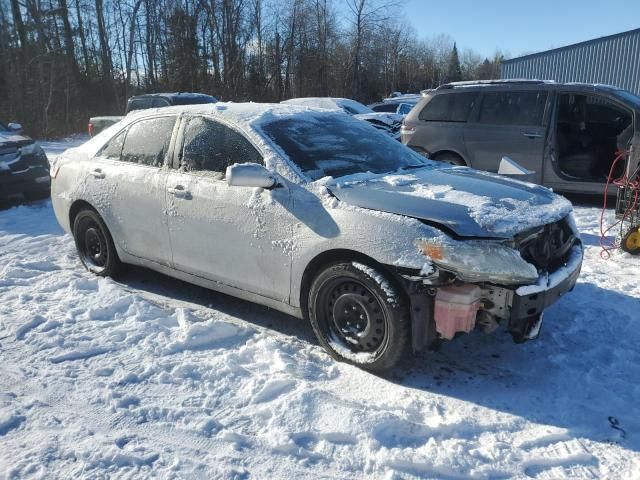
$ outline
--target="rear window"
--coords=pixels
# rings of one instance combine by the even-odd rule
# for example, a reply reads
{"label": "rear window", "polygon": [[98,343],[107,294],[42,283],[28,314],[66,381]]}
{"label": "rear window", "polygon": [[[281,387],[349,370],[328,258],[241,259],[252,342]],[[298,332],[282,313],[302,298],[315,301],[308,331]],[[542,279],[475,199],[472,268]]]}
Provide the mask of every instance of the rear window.
{"label": "rear window", "polygon": [[478,92],[457,92],[437,95],[432,98],[423,109],[420,114],[419,119],[425,121],[454,122],[466,122],[478,96]]}
{"label": "rear window", "polygon": [[479,123],[499,125],[517,125],[538,126],[542,125],[545,107],[547,99],[547,92],[537,92],[533,91],[521,92],[489,92],[484,94],[479,116]]}

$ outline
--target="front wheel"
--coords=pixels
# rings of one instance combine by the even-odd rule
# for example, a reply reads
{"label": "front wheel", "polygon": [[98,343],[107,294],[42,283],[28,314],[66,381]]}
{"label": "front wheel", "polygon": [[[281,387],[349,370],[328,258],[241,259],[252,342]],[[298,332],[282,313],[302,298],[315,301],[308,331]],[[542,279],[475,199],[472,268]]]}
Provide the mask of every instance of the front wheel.
{"label": "front wheel", "polygon": [[79,212],[74,220],[73,229],[73,234],[76,246],[82,263],[89,271],[99,276],[113,276],[120,268],[121,264],[117,254],[113,240],[105,224],[98,214],[94,210],[86,209]]}
{"label": "front wheel", "polygon": [[335,358],[371,371],[381,373],[394,367],[408,350],[409,338],[409,316],[406,301],[403,295],[388,278],[386,274],[366,265],[356,262],[332,264],[319,273],[310,286],[308,301],[308,311],[310,322],[321,345]]}

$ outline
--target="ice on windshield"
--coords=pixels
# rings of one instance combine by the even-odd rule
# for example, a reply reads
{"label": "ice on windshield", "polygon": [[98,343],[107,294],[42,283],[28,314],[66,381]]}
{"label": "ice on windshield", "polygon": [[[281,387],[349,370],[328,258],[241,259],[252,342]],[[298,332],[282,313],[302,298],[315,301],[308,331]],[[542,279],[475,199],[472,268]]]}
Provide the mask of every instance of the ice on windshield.
{"label": "ice on windshield", "polygon": [[326,176],[334,177],[368,172],[375,173],[383,173],[396,171],[402,168],[426,165],[426,159],[413,151],[367,124],[339,114],[316,114],[286,118],[282,118],[265,124],[261,129],[281,149],[298,168],[313,181]]}

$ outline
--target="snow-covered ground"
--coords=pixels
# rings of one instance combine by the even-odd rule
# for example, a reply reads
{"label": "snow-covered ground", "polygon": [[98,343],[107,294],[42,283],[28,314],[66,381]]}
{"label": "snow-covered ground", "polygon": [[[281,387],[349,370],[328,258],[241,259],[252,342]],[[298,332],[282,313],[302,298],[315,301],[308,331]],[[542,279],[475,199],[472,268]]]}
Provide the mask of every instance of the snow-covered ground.
{"label": "snow-covered ground", "polygon": [[516,346],[503,331],[489,337],[476,332],[444,345],[438,352],[423,354],[385,380],[332,360],[316,343],[309,326],[283,314],[140,269],[133,269],[117,280],[95,278],[81,267],[71,239],[57,226],[49,200],[0,211],[0,477],[15,478],[131,478],[135,477],[260,479],[325,478],[432,478],[437,479],[498,478],[640,478],[640,259],[618,254],[606,262],[600,258],[597,238],[599,210],[595,207],[577,207],[577,220],[587,247],[583,273],[575,290],[549,309],[539,340]]}

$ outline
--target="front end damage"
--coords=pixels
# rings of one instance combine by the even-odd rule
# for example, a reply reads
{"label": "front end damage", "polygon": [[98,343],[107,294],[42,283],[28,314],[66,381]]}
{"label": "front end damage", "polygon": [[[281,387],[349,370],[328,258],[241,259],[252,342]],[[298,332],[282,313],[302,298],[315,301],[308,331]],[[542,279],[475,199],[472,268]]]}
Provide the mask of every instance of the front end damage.
{"label": "front end damage", "polygon": [[[562,220],[520,233],[508,245],[518,258],[506,257],[499,248],[500,255],[496,256],[493,248],[478,252],[475,258],[464,261],[458,269],[451,268],[446,249],[423,248],[423,253],[433,259],[432,267],[423,269],[419,272],[401,269],[397,271],[404,285],[411,301],[412,341],[414,351],[435,347],[442,341],[452,339],[458,335],[478,329],[486,333],[492,333],[501,325],[510,333],[517,344],[536,338],[540,330],[545,309],[574,288],[582,266],[583,248],[570,215],[569,216]],[[522,265],[515,265],[511,275],[507,275],[508,262],[515,264],[521,261],[531,267],[530,272]],[[497,273],[479,270],[495,263]]]}

